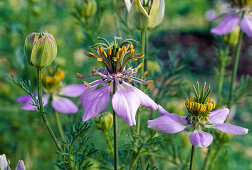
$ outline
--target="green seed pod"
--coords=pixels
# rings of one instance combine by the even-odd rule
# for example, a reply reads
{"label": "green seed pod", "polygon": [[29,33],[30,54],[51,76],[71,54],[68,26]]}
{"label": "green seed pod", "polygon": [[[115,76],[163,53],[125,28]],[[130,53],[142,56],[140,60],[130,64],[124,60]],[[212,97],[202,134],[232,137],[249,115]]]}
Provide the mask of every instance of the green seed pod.
{"label": "green seed pod", "polygon": [[131,8],[129,12],[128,20],[128,24],[131,28],[132,26],[139,30],[152,29],[161,23],[162,20],[164,16],[165,4],[164,0],[156,0],[150,1],[150,4],[143,4],[139,1],[141,0],[133,0]]}
{"label": "green seed pod", "polygon": [[107,131],[112,127],[113,121],[113,117],[111,113],[109,112],[105,112],[95,119],[95,124],[97,127],[99,129],[103,131]]}
{"label": "green seed pod", "polygon": [[239,34],[240,28],[238,27],[236,27],[231,33],[224,35],[224,40],[223,38],[224,43],[227,43],[225,44],[230,45],[235,46],[237,43],[239,38]]}
{"label": "green seed pod", "polygon": [[27,59],[29,64],[32,65],[33,65],[31,62],[31,55],[33,47],[35,43],[39,38],[39,33],[34,33],[36,32],[29,34],[26,38],[25,43],[25,47],[24,45],[25,49],[24,48],[25,52],[25,55]]}
{"label": "green seed pod", "polygon": [[56,42],[54,38],[51,34],[47,33],[41,33],[38,40],[35,43],[33,49],[32,47],[31,59],[31,63],[38,68],[42,68],[48,66],[55,60],[57,53],[57,46]]}

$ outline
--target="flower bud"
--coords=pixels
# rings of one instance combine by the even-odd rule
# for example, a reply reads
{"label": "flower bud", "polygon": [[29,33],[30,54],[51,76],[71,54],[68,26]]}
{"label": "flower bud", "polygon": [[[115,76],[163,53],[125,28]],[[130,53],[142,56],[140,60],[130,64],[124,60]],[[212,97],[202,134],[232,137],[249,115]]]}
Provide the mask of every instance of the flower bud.
{"label": "flower bud", "polygon": [[103,131],[107,131],[112,127],[113,121],[113,117],[111,113],[109,112],[105,112],[95,119],[95,123],[98,129],[102,130]]}
{"label": "flower bud", "polygon": [[85,1],[80,4],[77,4],[76,7],[77,11],[80,15],[81,16],[86,18],[94,16],[97,11],[97,4],[95,0],[83,0]]}
{"label": "flower bud", "polygon": [[47,33],[40,33],[39,39],[35,42],[33,48],[32,47],[31,59],[31,63],[38,68],[42,68],[48,66],[55,60],[57,53],[57,47],[56,42],[54,38],[51,34]]}
{"label": "flower bud", "polygon": [[235,46],[237,43],[239,38],[239,34],[240,28],[238,27],[236,27],[233,31],[228,34],[224,35],[224,40],[223,38],[224,43],[227,43],[225,44],[230,45]]}
{"label": "flower bud", "polygon": [[25,55],[27,59],[29,64],[32,65],[31,60],[31,55],[33,47],[35,43],[39,38],[39,33],[35,33],[35,32],[30,34],[26,37],[25,44]]}
{"label": "flower bud", "polygon": [[164,0],[156,0],[150,1],[150,4],[143,4],[139,1],[141,0],[133,0],[131,8],[129,13],[128,20],[128,25],[131,26],[132,26],[140,30],[151,29],[155,27],[160,24],[164,16],[165,4]]}

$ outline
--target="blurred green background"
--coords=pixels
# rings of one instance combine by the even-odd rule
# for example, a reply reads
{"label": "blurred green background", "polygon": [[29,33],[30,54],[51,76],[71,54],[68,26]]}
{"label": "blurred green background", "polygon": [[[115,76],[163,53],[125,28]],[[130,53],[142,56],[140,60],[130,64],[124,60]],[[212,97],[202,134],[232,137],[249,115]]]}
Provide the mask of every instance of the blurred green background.
{"label": "blurred green background", "polygon": [[[77,72],[88,76],[96,63],[92,58],[88,58],[85,54],[96,41],[96,37],[100,36],[112,40],[114,35],[140,40],[140,32],[128,28],[126,22],[127,12],[123,0],[96,0],[97,8],[95,15],[85,19],[85,22],[76,18],[76,8],[80,4],[80,0],[0,0],[0,6],[0,135],[0,154],[5,153],[13,169],[20,158],[25,161],[27,169],[56,169],[55,162],[56,157],[54,145],[37,112],[20,110],[22,105],[16,102],[16,97],[26,94],[6,78],[3,74],[18,76],[26,80],[31,80],[35,92],[36,88],[35,76],[36,70],[26,64],[26,59],[24,55],[24,41],[27,35],[32,32],[43,32],[47,31],[55,37],[58,47],[58,54],[53,66],[59,67],[65,71],[65,84],[78,84],[82,82],[74,77]],[[176,55],[175,63],[182,60],[185,71],[178,75],[179,86],[169,86],[164,99],[160,97],[159,102],[171,112],[182,114],[187,113],[183,103],[187,97],[187,92],[196,81],[206,82],[212,86],[214,91],[213,98],[217,92],[217,77],[215,61],[216,57],[215,52],[217,38],[210,34],[210,29],[218,22],[211,22],[206,19],[206,10],[215,9],[218,14],[226,2],[214,0],[165,0],[165,15],[161,24],[156,28],[148,32],[149,44],[147,56],[149,60],[150,78],[160,82],[157,76],[169,73],[170,67],[159,68],[165,64],[171,62],[167,51],[173,51]],[[250,132],[247,136],[234,136],[230,143],[224,145],[215,162],[215,169],[235,169],[247,170],[252,169],[252,136]],[[172,135],[160,134],[169,139],[161,145],[161,154],[154,153],[154,165],[162,169],[177,169],[179,160],[187,160],[190,149],[187,137],[189,133]],[[246,95],[237,101],[235,113],[232,123],[251,129],[252,125],[251,113],[252,109],[252,99]],[[248,75],[252,73],[251,40],[246,37],[243,44],[238,74],[238,79],[243,75]],[[66,132],[70,131],[71,126],[75,123],[81,121],[83,110],[80,105],[80,111],[75,115],[60,115]],[[94,127],[91,129],[92,141],[97,148],[106,150],[107,146],[101,132]],[[197,159],[196,169],[201,169],[206,151],[205,149],[197,150]],[[174,148],[180,157],[177,163],[173,163],[169,155]],[[142,130],[146,129],[149,116],[148,111],[143,117],[142,124]],[[229,79],[227,75],[224,85],[224,94],[222,98],[226,99]],[[120,130],[123,131],[131,129],[122,120]],[[54,129],[57,129],[52,115],[48,115]],[[155,96],[155,91],[158,87],[154,91],[148,90],[150,96]],[[123,145],[123,140],[119,140],[119,144]],[[99,166],[94,160],[94,167]],[[159,114],[155,112],[153,116],[157,117]],[[228,68],[232,69],[232,63]],[[74,99],[75,103],[79,99]]]}

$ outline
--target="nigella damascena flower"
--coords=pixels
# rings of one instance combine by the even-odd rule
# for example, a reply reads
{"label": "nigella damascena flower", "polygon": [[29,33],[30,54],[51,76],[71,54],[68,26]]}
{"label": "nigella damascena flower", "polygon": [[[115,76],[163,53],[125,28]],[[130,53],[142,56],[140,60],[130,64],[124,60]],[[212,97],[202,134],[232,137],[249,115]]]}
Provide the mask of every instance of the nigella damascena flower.
{"label": "nigella damascena flower", "polygon": [[208,98],[210,92],[210,88],[205,92],[199,93],[199,89],[198,91],[195,90],[197,96],[186,100],[185,104],[189,112],[188,116],[184,116],[180,117],[180,116],[174,113],[169,113],[160,106],[159,105],[159,110],[162,116],[157,118],[153,120],[148,120],[148,128],[154,129],[162,132],[172,134],[180,132],[190,127],[194,127],[194,130],[189,137],[191,144],[197,147],[208,147],[212,142],[213,138],[211,134],[206,132],[202,131],[202,128],[212,128],[227,133],[235,135],[242,135],[248,133],[248,129],[241,127],[229,124],[224,123],[229,113],[229,108],[224,108],[213,111],[210,111],[215,108],[215,102],[212,101],[212,99]]}
{"label": "nigella damascena flower", "polygon": [[[6,156],[7,155],[3,154],[1,155],[0,156],[0,170],[11,170],[11,169],[8,164],[6,157]],[[24,163],[24,161],[23,160],[19,160],[18,164],[15,170],[25,170],[26,169]]]}
{"label": "nigella damascena flower", "polygon": [[[137,75],[137,71],[143,65],[141,64],[135,68],[126,68],[126,64],[131,60],[135,61],[139,58],[143,57],[143,54],[141,53],[134,55],[134,48],[130,40],[126,40],[119,47],[116,41],[109,43],[107,40],[103,39],[105,43],[98,43],[93,46],[97,54],[90,53],[86,54],[90,57],[95,57],[98,61],[103,62],[106,67],[105,69],[99,68],[93,70],[93,77],[97,77],[98,79],[90,83],[83,81],[87,89],[80,98],[78,103],[83,104],[84,112],[83,121],[86,121],[98,115],[107,107],[110,97],[110,93],[116,86],[116,90],[112,97],[112,106],[117,115],[123,119],[127,123],[131,126],[136,124],[135,116],[136,112],[140,105],[142,105],[153,110],[157,110],[158,106],[154,101],[143,92],[137,88],[130,84],[134,82],[142,84],[147,84],[151,82],[140,79],[140,75]],[[77,72],[77,78],[85,78],[91,76],[83,76]],[[142,75],[143,76],[147,74],[147,72]],[[97,86],[102,86],[98,88]]]}
{"label": "nigella damascena flower", "polygon": [[[64,79],[64,73],[62,70],[58,69],[58,70],[54,72],[54,71],[50,69],[49,71],[49,75],[42,74],[42,81],[44,89],[44,92],[42,97],[43,105],[47,105],[48,101],[50,98],[52,99],[51,104],[52,108],[61,113],[65,113],[67,114],[71,113],[75,113],[78,111],[78,107],[69,99],[65,97],[61,97],[63,96],[72,97],[77,97],[81,95],[85,89],[86,89],[84,85],[75,84],[64,86],[61,81]],[[30,95],[24,95],[26,96],[21,96],[17,98],[17,102],[25,104],[22,107],[23,110],[33,110],[37,109],[32,98]],[[34,93],[35,98],[38,99],[38,94]]]}
{"label": "nigella damascena flower", "polygon": [[224,35],[229,33],[233,31],[236,27],[240,26],[240,28],[243,32],[247,34],[247,36],[252,37],[252,11],[250,7],[250,4],[242,4],[238,5],[235,5],[234,8],[229,10],[229,12],[220,15],[223,16],[225,16],[224,17],[219,25],[212,29],[211,30],[212,33],[219,35]]}

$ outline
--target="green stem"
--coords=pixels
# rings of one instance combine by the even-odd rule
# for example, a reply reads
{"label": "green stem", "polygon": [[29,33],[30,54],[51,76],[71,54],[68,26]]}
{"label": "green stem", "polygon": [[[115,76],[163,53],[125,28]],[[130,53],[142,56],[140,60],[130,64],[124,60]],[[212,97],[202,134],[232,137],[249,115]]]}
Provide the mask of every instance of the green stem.
{"label": "green stem", "polygon": [[[142,30],[141,33],[141,52],[145,55],[145,46],[146,34],[146,30]],[[140,108],[139,111],[137,113],[137,122],[136,127],[137,131],[137,135],[140,135],[140,125],[141,121]],[[143,74],[144,70],[145,56],[144,56],[143,56],[140,61],[140,62],[144,64],[143,65],[142,69],[141,67],[139,71],[140,73],[139,72],[140,75]],[[142,90],[143,88],[142,84],[140,84],[139,89]],[[144,76],[140,76],[140,79],[144,78],[142,77]]]}
{"label": "green stem", "polygon": [[62,149],[59,143],[58,142],[56,137],[49,123],[46,115],[44,111],[43,103],[42,98],[42,89],[41,74],[41,68],[39,68],[37,69],[38,81],[38,96],[40,109],[40,113],[42,117],[42,119],[47,129],[53,140],[59,151],[62,151]]}
{"label": "green stem", "polygon": [[233,95],[234,85],[237,73],[238,66],[240,53],[241,46],[243,34],[242,30],[240,30],[239,35],[238,43],[237,43],[235,55],[235,60],[233,68],[232,77],[230,84],[230,90],[229,94],[228,107],[230,109],[232,105]]}
{"label": "green stem", "polygon": [[[114,110],[113,111],[113,122],[114,138],[114,170],[118,170],[118,140],[117,125],[117,116]],[[115,93],[116,89],[116,84],[114,81],[113,86],[113,94]]]}
{"label": "green stem", "polygon": [[111,153],[114,158],[114,156],[113,147],[111,142],[108,136],[108,132],[107,131],[103,131],[104,135],[104,136],[109,147]]}
{"label": "green stem", "polygon": [[212,147],[208,147],[210,148],[208,149],[206,157],[204,163],[202,170],[206,170],[208,163],[211,152]]}
{"label": "green stem", "polygon": [[63,131],[61,122],[59,117],[59,113],[55,110],[54,109],[54,114],[56,123],[60,136],[63,140],[65,139],[64,135],[64,131]]}
{"label": "green stem", "polygon": [[190,170],[194,169],[193,168],[194,158],[195,152],[195,148],[192,144],[191,156],[190,165]]}
{"label": "green stem", "polygon": [[228,57],[228,53],[229,49],[230,48],[226,47],[224,52],[225,56],[221,56],[222,58],[220,60],[220,72],[218,86],[217,102],[218,103],[220,103],[221,102],[222,94],[223,85],[225,72],[226,63],[227,63],[226,61]]}
{"label": "green stem", "polygon": [[218,155],[218,154],[220,151],[223,145],[223,143],[220,143],[215,152],[212,156],[212,157],[210,161],[208,170],[211,170],[212,168],[212,164],[213,166],[214,161]]}

